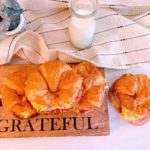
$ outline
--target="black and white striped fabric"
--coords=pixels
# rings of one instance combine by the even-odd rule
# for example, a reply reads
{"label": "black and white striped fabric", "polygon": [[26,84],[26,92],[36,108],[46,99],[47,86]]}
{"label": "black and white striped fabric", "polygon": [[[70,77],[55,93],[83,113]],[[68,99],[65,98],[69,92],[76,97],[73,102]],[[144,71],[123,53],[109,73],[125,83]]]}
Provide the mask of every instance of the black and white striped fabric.
{"label": "black and white striped fabric", "polygon": [[11,61],[11,59],[15,54],[24,59],[32,63],[41,63],[48,60],[53,60],[58,58],[64,61],[73,63],[75,62],[79,62],[83,60],[87,60],[99,67],[113,68],[120,69],[126,69],[146,64],[150,64],[150,0],[100,0],[99,4],[99,8],[97,12],[96,19],[96,29],[93,43],[91,48],[82,50],[77,49],[72,46],[70,42],[68,30],[68,25],[70,18],[70,13],[68,7],[68,0],[18,0],[24,10],[23,14],[26,19],[27,23],[26,32],[19,33],[0,42],[0,64],[5,64]]}

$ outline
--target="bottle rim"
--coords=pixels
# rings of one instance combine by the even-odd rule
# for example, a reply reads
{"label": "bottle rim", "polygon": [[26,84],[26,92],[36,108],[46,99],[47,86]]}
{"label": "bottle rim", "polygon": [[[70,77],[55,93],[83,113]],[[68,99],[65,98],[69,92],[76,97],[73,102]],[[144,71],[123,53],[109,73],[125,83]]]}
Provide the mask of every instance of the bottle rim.
{"label": "bottle rim", "polygon": [[71,13],[80,18],[86,18],[91,17],[96,14],[97,10],[98,2],[98,0],[96,0],[96,4],[97,4],[95,9],[89,14],[85,15],[81,15],[76,12],[72,6],[72,4],[70,0],[69,8]]}

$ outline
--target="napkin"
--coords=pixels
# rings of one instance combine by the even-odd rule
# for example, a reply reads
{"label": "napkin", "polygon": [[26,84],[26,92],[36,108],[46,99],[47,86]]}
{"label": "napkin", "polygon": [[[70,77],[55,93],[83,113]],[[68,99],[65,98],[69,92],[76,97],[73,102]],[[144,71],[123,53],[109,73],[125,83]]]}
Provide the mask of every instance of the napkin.
{"label": "napkin", "polygon": [[31,63],[42,63],[46,61],[51,60],[59,59],[69,63],[73,63],[78,62],[85,60],[89,61],[98,67],[112,68],[119,69],[126,69],[143,65],[150,64],[150,0],[100,0],[96,16],[96,30],[94,35],[94,39],[91,48],[81,50],[73,47],[70,41],[68,29],[68,26],[71,15],[68,8],[68,0],[19,0],[18,1],[23,9],[23,15],[26,20],[26,29],[21,33],[15,34],[17,35],[7,37],[7,38],[0,42],[0,64],[5,64],[9,63],[14,55],[16,55],[25,60]]}

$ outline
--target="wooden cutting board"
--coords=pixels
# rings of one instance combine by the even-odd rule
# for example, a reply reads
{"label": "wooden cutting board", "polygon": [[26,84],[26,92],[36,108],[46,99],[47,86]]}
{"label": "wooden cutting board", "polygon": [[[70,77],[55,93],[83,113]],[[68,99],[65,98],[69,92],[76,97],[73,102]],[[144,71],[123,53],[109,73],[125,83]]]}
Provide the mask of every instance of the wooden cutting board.
{"label": "wooden cutting board", "polygon": [[[9,112],[5,112],[2,107],[1,105],[0,108],[0,138],[7,138],[28,137],[40,137],[61,136],[96,136],[109,135],[109,127],[108,110],[107,106],[106,97],[101,107],[93,111],[86,114],[83,114],[79,116],[76,114],[72,112],[63,112],[56,115],[56,114],[41,115],[28,119],[23,119],[23,120],[16,118],[13,114]],[[1,89],[1,84],[5,76],[10,73],[21,69],[28,69],[26,70],[34,69],[38,67],[38,65],[7,65],[5,66],[0,66],[0,91]],[[104,69],[100,69],[103,73],[104,73]]]}

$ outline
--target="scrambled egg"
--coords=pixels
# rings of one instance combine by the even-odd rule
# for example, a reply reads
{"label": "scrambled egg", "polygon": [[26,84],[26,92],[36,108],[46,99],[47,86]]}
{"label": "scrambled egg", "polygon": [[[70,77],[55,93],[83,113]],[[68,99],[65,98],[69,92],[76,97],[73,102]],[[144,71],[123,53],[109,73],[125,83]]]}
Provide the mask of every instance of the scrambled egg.
{"label": "scrambled egg", "polygon": [[22,117],[23,118],[28,118],[30,114],[28,111],[23,111],[25,112],[21,112],[20,114]]}
{"label": "scrambled egg", "polygon": [[32,102],[32,105],[36,110],[38,112],[44,111],[47,107],[47,106],[39,104],[35,103],[37,102]]}
{"label": "scrambled egg", "polygon": [[130,121],[136,121],[143,118],[143,116],[139,115],[134,112],[131,111],[127,109],[123,106],[121,108],[122,111],[121,114],[120,114],[122,118],[127,120]]}

